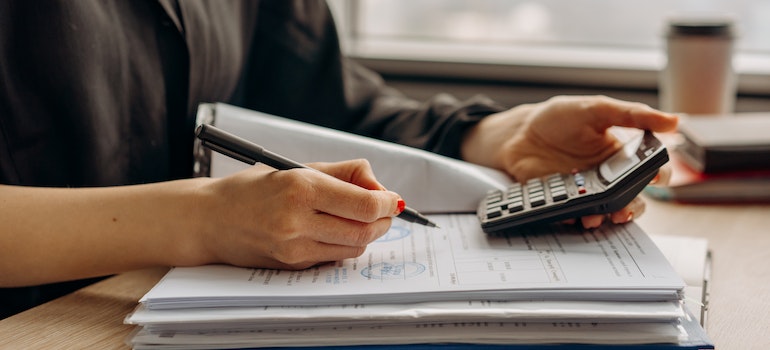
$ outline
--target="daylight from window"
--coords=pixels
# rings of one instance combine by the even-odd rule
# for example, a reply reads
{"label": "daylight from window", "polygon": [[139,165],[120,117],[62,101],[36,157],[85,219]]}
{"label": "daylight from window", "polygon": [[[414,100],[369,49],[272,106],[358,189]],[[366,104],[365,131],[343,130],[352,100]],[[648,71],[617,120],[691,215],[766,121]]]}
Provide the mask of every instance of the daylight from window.
{"label": "daylight from window", "polygon": [[357,33],[358,37],[392,40],[421,40],[504,44],[578,46],[631,48],[657,48],[662,46],[666,20],[672,16],[691,15],[727,15],[734,19],[738,33],[736,47],[739,51],[770,53],[770,1],[727,0],[475,0],[363,0],[358,2]]}

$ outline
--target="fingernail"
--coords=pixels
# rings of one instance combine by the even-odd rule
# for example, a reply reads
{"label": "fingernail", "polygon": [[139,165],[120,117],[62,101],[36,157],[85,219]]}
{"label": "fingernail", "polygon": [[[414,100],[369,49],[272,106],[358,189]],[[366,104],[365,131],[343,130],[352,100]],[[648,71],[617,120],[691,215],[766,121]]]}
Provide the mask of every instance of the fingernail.
{"label": "fingernail", "polygon": [[402,199],[398,199],[397,204],[397,210],[395,214],[396,215],[397,215],[403,212],[406,206],[405,201]]}
{"label": "fingernail", "polygon": [[659,182],[660,180],[660,174],[656,174],[656,175],[650,182],[650,184],[655,184]]}
{"label": "fingernail", "polygon": [[634,217],[634,213],[633,212],[629,212],[626,218],[626,222],[628,222],[632,221]]}

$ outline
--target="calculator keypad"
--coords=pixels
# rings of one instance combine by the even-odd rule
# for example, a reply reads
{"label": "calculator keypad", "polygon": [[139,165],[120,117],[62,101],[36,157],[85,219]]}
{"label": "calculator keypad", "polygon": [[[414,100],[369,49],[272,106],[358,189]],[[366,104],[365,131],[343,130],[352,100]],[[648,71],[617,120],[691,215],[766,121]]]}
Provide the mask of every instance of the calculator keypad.
{"label": "calculator keypad", "polygon": [[[492,219],[513,214],[528,209],[536,209],[577,196],[584,195],[587,191],[586,179],[580,172],[574,172],[570,174],[554,174],[544,177],[531,179],[524,183],[515,183],[511,185],[504,191],[490,191],[485,199],[486,207],[486,219]],[[568,190],[568,186],[572,186],[572,190]]]}

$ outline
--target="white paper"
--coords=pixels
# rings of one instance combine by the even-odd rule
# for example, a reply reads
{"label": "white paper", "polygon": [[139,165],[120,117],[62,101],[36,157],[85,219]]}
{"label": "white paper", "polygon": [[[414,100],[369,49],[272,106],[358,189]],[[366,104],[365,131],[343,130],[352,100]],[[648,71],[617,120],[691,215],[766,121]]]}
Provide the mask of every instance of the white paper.
{"label": "white paper", "polygon": [[232,307],[224,308],[202,308],[151,310],[141,306],[125,319],[126,323],[141,325],[155,331],[203,331],[243,329],[247,330],[268,329],[284,327],[340,326],[354,324],[359,326],[389,324],[467,322],[585,322],[603,323],[660,322],[674,322],[685,315],[681,302],[603,302],[581,301],[577,302],[557,301],[469,301],[465,302],[431,302],[408,304],[368,304],[317,306]]}
{"label": "white paper", "polygon": [[286,329],[261,330],[236,332],[232,331],[197,333],[169,332],[153,333],[143,329],[134,336],[131,341],[135,349],[151,348],[156,349],[192,349],[297,346],[333,346],[374,344],[383,345],[433,343],[498,344],[548,344],[571,343],[606,344],[630,344],[677,343],[688,337],[683,327],[672,323],[594,324],[571,322],[539,323],[523,323],[468,322],[437,325],[398,325],[364,326],[351,325],[340,327],[298,327]]}
{"label": "white paper", "polygon": [[710,277],[708,240],[701,237],[675,236],[664,235],[649,235],[656,244],[677,272],[683,279],[687,285],[684,290],[684,301],[688,309],[694,312],[694,317],[700,322],[704,322],[705,314],[708,308],[708,281]]}
{"label": "white paper", "polygon": [[[423,213],[446,213],[475,212],[479,202],[489,190],[505,188],[511,181],[507,175],[496,170],[475,165],[414,148],[339,131],[223,104],[213,104],[201,108],[213,108],[215,126],[258,144],[272,151],[301,163],[318,162],[331,162],[362,158],[369,161],[379,181],[387,188],[400,194],[411,207]],[[248,165],[212,151],[210,175],[214,177],[222,177],[247,167]]]}
{"label": "white paper", "polygon": [[551,300],[648,301],[678,300],[684,283],[646,234],[633,223],[622,225],[606,225],[594,230],[580,230],[571,226],[522,230],[505,236],[492,236],[482,232],[477,219],[473,214],[431,215],[442,229],[429,228],[396,219],[386,235],[369,245],[361,257],[299,271],[242,268],[220,265],[174,268],[141,299],[151,308],[177,308],[207,306],[320,305],[368,303],[395,303],[456,300]]}

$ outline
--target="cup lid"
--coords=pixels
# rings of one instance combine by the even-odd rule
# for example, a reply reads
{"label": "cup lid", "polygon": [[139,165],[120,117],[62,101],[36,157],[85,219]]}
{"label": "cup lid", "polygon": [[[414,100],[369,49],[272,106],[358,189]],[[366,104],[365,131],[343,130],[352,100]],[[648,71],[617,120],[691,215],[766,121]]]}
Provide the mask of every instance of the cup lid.
{"label": "cup lid", "polygon": [[725,17],[681,17],[669,19],[667,36],[698,36],[721,37],[735,37],[733,20]]}

